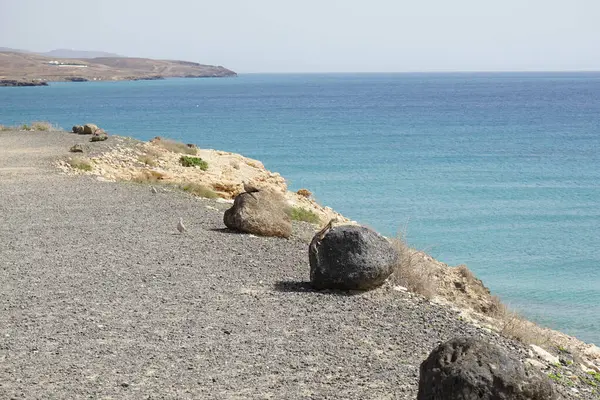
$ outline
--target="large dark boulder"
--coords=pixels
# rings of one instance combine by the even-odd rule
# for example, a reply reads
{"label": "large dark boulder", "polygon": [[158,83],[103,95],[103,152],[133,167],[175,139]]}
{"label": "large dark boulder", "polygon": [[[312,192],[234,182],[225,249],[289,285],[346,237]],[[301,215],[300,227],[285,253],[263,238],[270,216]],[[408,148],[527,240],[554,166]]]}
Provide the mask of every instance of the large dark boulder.
{"label": "large dark boulder", "polygon": [[398,253],[386,238],[374,231],[362,226],[346,225],[331,228],[327,231],[317,233],[309,247],[310,277],[313,287],[320,289],[365,290],[371,289],[379,286],[390,276],[398,262]]}
{"label": "large dark boulder", "polygon": [[499,347],[482,339],[459,337],[450,340],[438,346],[420,366],[420,376],[418,396],[417,400],[550,400],[556,398],[551,383],[547,377],[531,367],[526,365]]}
{"label": "large dark boulder", "polygon": [[269,236],[289,238],[292,233],[292,228],[291,219],[286,210],[286,205],[283,196],[268,190],[263,190],[250,193],[245,192],[240,194],[235,198],[233,206],[229,209],[225,211],[224,218],[225,225],[232,230],[264,236]]}

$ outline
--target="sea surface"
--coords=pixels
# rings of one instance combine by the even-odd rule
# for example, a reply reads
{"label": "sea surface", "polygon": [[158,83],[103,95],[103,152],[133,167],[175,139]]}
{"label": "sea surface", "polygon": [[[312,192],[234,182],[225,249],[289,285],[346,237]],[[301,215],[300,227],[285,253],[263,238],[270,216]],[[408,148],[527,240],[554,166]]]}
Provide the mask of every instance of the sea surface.
{"label": "sea surface", "polygon": [[241,153],[264,162],[266,167],[287,177],[291,189],[309,188],[320,202],[389,236],[404,232],[409,243],[452,265],[465,264],[508,304],[535,321],[600,345],[600,73],[468,73],[460,74],[369,74],[247,75],[226,79],[174,79],[162,81],[55,83],[48,87],[0,88],[0,124],[9,125],[44,119],[68,129],[73,125],[93,121],[111,133],[146,139],[159,135],[196,143],[200,146]]}

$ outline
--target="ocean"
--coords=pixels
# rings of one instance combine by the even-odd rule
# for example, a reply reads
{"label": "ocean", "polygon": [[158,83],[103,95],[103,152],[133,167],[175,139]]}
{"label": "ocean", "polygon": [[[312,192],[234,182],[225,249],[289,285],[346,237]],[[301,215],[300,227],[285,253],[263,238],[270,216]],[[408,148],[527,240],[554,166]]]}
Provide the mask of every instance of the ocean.
{"label": "ocean", "polygon": [[73,125],[93,121],[111,133],[143,139],[165,136],[211,148],[235,152],[263,161],[267,168],[286,176],[290,189],[308,188],[320,202],[390,237],[404,232],[410,244],[451,265],[466,264],[502,301],[536,322],[600,345],[600,73],[450,73],[446,74],[252,74],[226,79],[172,79],[159,81],[54,83],[47,87],[0,88],[0,124],[10,125],[45,119],[68,130]]}

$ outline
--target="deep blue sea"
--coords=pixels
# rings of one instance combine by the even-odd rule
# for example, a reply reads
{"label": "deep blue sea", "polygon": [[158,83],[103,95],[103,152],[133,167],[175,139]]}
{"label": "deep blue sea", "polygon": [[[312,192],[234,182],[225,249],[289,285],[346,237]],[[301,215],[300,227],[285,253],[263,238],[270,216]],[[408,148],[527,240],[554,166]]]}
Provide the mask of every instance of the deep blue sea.
{"label": "deep blue sea", "polygon": [[309,188],[319,201],[343,214],[390,236],[406,230],[409,243],[452,265],[464,263],[508,304],[533,320],[600,345],[600,73],[467,73],[463,74],[386,74],[248,75],[227,79],[179,79],[139,82],[54,83],[50,87],[0,88],[0,124],[9,125],[45,119],[70,130],[71,125],[94,121],[111,133],[147,139],[160,135],[198,144],[202,147],[238,152],[265,162],[266,167],[287,177],[291,189]]}

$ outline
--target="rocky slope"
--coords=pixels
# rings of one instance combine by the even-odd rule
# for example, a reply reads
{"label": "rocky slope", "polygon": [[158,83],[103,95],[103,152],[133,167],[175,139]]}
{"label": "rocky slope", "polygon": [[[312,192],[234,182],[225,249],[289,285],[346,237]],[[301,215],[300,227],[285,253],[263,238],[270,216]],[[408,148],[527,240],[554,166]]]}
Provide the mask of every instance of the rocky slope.
{"label": "rocky slope", "polygon": [[[156,170],[175,180],[193,172],[178,169],[176,161],[180,156],[156,144],[112,136],[105,142],[83,143],[93,171],[75,170],[64,161],[75,156],[67,150],[88,137],[62,132],[0,132],[0,307],[0,398],[74,398],[145,398],[149,396],[189,398],[279,398],[416,399],[419,365],[436,345],[458,335],[478,337],[498,345],[517,358],[543,370],[563,399],[598,399],[596,348],[581,343],[581,350],[548,346],[552,354],[499,334],[490,315],[498,308],[483,284],[462,267],[451,268],[416,250],[407,251],[405,263],[430,283],[428,298],[410,291],[414,276],[408,274],[394,278],[378,289],[365,293],[317,292],[308,287],[308,240],[319,226],[296,222],[291,240],[264,238],[227,232],[221,222],[227,199],[240,189],[240,181],[263,177],[259,182],[284,190],[283,179],[242,156],[201,149],[199,155],[209,161],[207,184],[221,176],[238,185],[225,185],[220,200],[193,197],[168,184],[158,185],[158,193],[152,194],[147,185],[118,182],[149,166],[138,158],[155,154]],[[180,216],[186,221],[189,231],[181,236],[175,229]],[[244,178],[231,178],[224,172],[228,164]],[[231,159],[249,167],[234,168]],[[58,175],[56,164],[66,173]]]}

